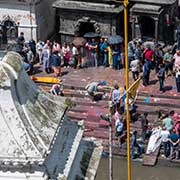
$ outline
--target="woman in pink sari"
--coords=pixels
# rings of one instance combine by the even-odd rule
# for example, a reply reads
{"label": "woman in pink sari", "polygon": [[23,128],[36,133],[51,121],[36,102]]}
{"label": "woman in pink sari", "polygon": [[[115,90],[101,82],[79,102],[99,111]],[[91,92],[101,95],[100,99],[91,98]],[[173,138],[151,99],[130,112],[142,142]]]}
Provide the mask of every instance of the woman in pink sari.
{"label": "woman in pink sari", "polygon": [[66,42],[64,42],[64,44],[62,48],[62,52],[64,63],[64,67],[67,67],[65,68],[69,67],[70,55],[70,48]]}

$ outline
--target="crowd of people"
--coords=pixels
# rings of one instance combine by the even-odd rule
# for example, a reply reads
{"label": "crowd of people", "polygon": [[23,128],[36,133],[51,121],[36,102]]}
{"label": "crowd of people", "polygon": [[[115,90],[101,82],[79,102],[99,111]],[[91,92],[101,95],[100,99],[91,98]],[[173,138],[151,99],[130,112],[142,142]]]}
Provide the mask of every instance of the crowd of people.
{"label": "crowd of people", "polygon": [[162,140],[163,152],[162,156],[166,158],[173,159],[175,158],[178,159],[180,158],[179,156],[180,146],[180,117],[177,113],[172,110],[170,112],[160,116],[160,121],[162,122],[161,129],[161,136]]}
{"label": "crowd of people", "polygon": [[[131,117],[131,123],[136,123],[134,122],[139,121],[141,124],[141,128],[139,133],[135,130],[131,131],[130,136],[131,158],[133,159],[141,156],[145,151],[144,144],[148,144],[149,139],[154,132],[158,129],[158,133],[159,132],[157,141],[161,141],[162,153],[162,157],[170,159],[170,160],[175,158],[178,159],[180,158],[180,153],[179,155],[180,147],[180,115],[173,111],[163,114],[160,110],[159,114],[160,114],[158,118],[159,125],[155,126],[152,122],[149,122],[148,117],[148,112],[144,112],[143,114],[136,113],[135,110]],[[115,121],[115,136],[117,137],[118,141],[118,146],[121,147],[123,142],[125,141],[127,135],[126,128],[126,117],[124,113],[125,111],[124,112],[117,108],[113,116],[113,117]],[[153,142],[155,146],[159,143],[157,142]],[[150,141],[150,146],[152,146]]]}
{"label": "crowd of people", "polygon": [[[96,38],[88,39],[86,43],[82,46],[76,46],[72,43],[64,42],[62,45],[56,41],[51,42],[49,39],[45,42],[39,40],[37,43],[32,39],[25,41],[24,35],[23,31],[18,38],[16,51],[21,54],[24,60],[24,66],[27,72],[33,71],[33,63],[38,62],[43,66],[43,70],[47,73],[54,72],[54,76],[61,76],[61,68],[62,66],[66,68],[71,67],[77,68],[90,67],[96,67],[100,66],[109,67],[118,70],[124,67],[124,52],[122,44],[109,44],[107,38]],[[150,77],[152,70],[154,70],[157,75],[159,82],[159,90],[164,92],[165,88],[164,83],[166,78],[174,75],[176,82],[177,92],[180,93],[180,49],[164,48],[159,44],[152,45],[148,44],[145,47],[141,40],[134,39],[128,43],[128,63],[129,69],[132,73],[132,79],[137,80],[140,76],[140,72],[143,79],[143,86],[148,86]]]}
{"label": "crowd of people", "polygon": [[159,90],[164,92],[165,91],[165,87],[164,85],[165,79],[169,77],[170,76],[175,76],[177,91],[178,95],[180,92],[180,72],[179,74],[180,68],[180,51],[179,49],[167,48],[163,48],[163,46],[159,44],[157,44],[152,46],[148,44],[144,47],[141,42],[138,43],[137,41],[133,41],[129,43],[128,50],[128,54],[129,68],[130,68],[132,72],[132,76],[134,80],[137,80],[139,76],[140,72],[142,72],[143,84],[143,86],[148,86],[150,81],[149,81],[152,70],[154,70],[156,74],[159,81]]}
{"label": "crowd of people", "polygon": [[[46,42],[40,41],[36,42],[32,39],[25,42],[24,33],[21,33],[17,40],[16,51],[23,57],[24,67],[27,72],[33,72],[33,66],[37,61],[43,68],[44,72],[49,73],[54,73],[54,76],[61,76],[61,67],[67,68],[71,67],[75,68],[94,67],[102,66],[112,68],[115,70],[121,69],[124,65],[124,57],[122,44],[109,44],[107,38],[100,38],[98,39],[94,38],[90,39],[82,46],[75,46],[73,43],[69,44],[65,41],[62,45],[56,41],[47,40]],[[166,78],[174,76],[176,81],[177,92],[180,93],[180,50],[178,49],[163,48],[163,45],[157,44],[152,46],[148,43],[145,47],[142,41],[138,40],[133,40],[128,43],[128,63],[129,69],[132,73],[132,78],[136,81],[142,73],[143,85],[148,87],[151,72],[154,70],[159,81],[159,91],[165,91],[164,82]],[[179,158],[179,147],[178,149],[180,138],[180,116],[171,111],[170,114],[166,114],[166,116],[162,117],[162,139],[164,152],[164,156],[172,158],[174,157],[174,151],[176,154],[176,158]],[[122,94],[117,83],[112,90],[110,97],[113,106],[113,114],[115,121],[115,134],[118,139],[119,146],[121,146],[123,137],[126,130],[126,122],[125,118],[126,106],[126,87],[124,87]],[[132,122],[139,120],[141,121],[142,139],[143,143],[147,140],[152,132],[152,125],[147,121],[148,112],[141,115],[135,113],[134,100],[129,93],[129,106],[130,118]],[[105,92],[97,90],[102,86],[106,85],[105,81],[91,82],[86,87],[88,94],[95,100],[103,99],[102,98]],[[131,155],[133,159],[135,156],[135,148],[137,148],[138,154],[143,154],[144,150],[142,145],[137,142],[137,131],[133,131],[131,134]],[[51,93],[57,95],[63,95],[63,89],[57,86],[51,88]]]}
{"label": "crowd of people", "polygon": [[[160,133],[158,137],[161,141],[163,152],[162,156],[171,159],[175,159],[173,158],[180,159],[179,153],[180,149],[180,115],[179,115],[173,111],[167,112],[169,113],[163,114],[160,110],[159,112],[158,121],[158,125],[154,124],[148,120],[148,112],[140,113],[136,112],[136,108],[134,104],[134,99],[129,92],[129,105],[130,123],[134,123],[138,121],[140,122],[141,128],[139,132],[135,130],[131,131],[130,135],[131,157],[133,159],[141,156],[145,151],[144,145],[142,144],[147,144],[151,136],[158,127]],[[125,141],[127,136],[126,127],[127,129],[126,112],[126,86],[122,91],[116,83],[111,91],[109,98],[111,105],[111,114],[114,120],[114,126],[115,138],[117,136],[118,144],[119,149]],[[101,80],[102,81],[89,83],[87,89],[90,96],[92,96],[100,91],[99,93],[103,93],[102,89],[107,84],[102,82],[105,82]],[[108,120],[108,118],[104,116],[101,116],[102,119]],[[152,142],[155,144],[156,146],[156,142]]]}
{"label": "crowd of people", "polygon": [[42,65],[45,72],[49,73],[53,71],[57,77],[58,76],[61,75],[61,67],[70,67],[70,66],[75,68],[92,67],[104,66],[105,67],[111,67],[114,69],[118,70],[123,67],[123,63],[122,44],[118,44],[112,45],[107,42],[107,38],[102,38],[98,39],[92,38],[88,38],[87,42],[82,46],[78,46],[72,43],[74,42],[69,43],[65,42],[61,44],[56,41],[50,42],[52,41],[48,40],[44,42],[40,40],[36,43],[33,39],[26,41],[24,37],[24,33],[22,31],[17,40],[16,50],[23,58],[25,63],[25,67],[26,71],[32,71],[33,66],[32,66],[34,62],[38,62]]}

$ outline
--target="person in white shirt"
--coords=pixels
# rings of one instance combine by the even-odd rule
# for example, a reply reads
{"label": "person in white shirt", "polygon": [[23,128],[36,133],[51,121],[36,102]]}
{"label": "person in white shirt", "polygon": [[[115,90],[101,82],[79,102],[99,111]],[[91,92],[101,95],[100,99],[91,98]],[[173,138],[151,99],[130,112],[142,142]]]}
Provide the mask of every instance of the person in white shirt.
{"label": "person in white shirt", "polygon": [[[130,120],[132,120],[132,116],[135,109],[134,106],[134,101],[130,93],[129,95],[129,108]],[[126,104],[127,100],[125,97],[124,106],[124,112],[126,112]]]}
{"label": "person in white shirt", "polygon": [[169,137],[170,132],[164,128],[161,130],[161,136],[163,148],[163,156],[168,157],[170,152],[170,145],[168,139],[168,135]]}
{"label": "person in white shirt", "polygon": [[180,63],[179,65],[175,67],[175,73],[176,83],[177,93],[180,94]]}
{"label": "person in white shirt", "polygon": [[37,44],[36,45],[37,54],[38,54],[40,66],[41,65],[43,64],[42,57],[42,53],[44,45],[44,42],[40,40],[39,40]]}
{"label": "person in white shirt", "polygon": [[78,62],[78,50],[75,45],[73,45],[72,50],[73,59],[74,63],[73,61],[74,68],[77,68]]}
{"label": "person in white shirt", "polygon": [[132,60],[130,64],[133,78],[135,82],[139,77],[140,67],[140,63],[138,59],[134,59],[136,60]]}
{"label": "person in white shirt", "polygon": [[115,135],[118,139],[118,143],[120,147],[121,145],[121,137],[123,133],[123,130],[124,126],[122,120],[122,116],[120,116],[120,115],[117,110],[114,115],[115,123]]}
{"label": "person in white shirt", "polygon": [[118,84],[115,84],[113,89],[111,93],[111,98],[113,106],[113,112],[114,112],[118,109],[120,108],[120,101],[121,97],[120,96],[120,92]]}

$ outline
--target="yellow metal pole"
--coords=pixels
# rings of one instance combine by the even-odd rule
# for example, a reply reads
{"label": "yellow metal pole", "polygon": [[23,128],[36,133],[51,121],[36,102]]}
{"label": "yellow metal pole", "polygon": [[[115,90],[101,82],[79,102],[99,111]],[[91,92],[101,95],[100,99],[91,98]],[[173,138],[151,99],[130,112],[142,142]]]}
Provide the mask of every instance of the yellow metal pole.
{"label": "yellow metal pole", "polygon": [[128,60],[128,11],[127,13],[128,9],[127,8],[128,4],[128,0],[124,0],[124,37],[125,53],[125,62],[126,78],[126,114],[127,130],[127,176],[128,180],[131,180],[131,162],[130,145],[130,123],[129,106],[129,93],[127,91],[129,87],[129,77]]}

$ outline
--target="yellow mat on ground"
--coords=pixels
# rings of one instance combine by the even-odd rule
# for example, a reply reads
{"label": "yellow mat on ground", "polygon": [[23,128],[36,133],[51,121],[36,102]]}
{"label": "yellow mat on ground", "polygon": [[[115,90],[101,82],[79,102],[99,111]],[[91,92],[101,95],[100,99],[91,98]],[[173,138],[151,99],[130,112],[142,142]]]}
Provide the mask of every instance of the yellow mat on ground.
{"label": "yellow mat on ground", "polygon": [[41,77],[31,76],[31,80],[38,82],[51,83],[60,83],[62,80],[59,79],[54,77]]}

